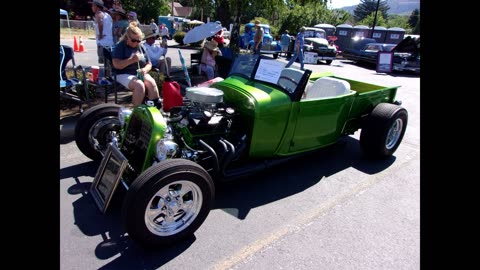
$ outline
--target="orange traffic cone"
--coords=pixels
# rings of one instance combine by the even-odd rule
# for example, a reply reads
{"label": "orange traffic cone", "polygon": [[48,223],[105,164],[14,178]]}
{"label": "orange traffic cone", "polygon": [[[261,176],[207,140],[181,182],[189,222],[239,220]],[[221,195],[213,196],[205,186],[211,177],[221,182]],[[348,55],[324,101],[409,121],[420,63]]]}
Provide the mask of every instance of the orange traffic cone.
{"label": "orange traffic cone", "polygon": [[74,52],[78,52],[79,51],[79,47],[77,41],[76,36],[74,36]]}
{"label": "orange traffic cone", "polygon": [[79,36],[79,48],[78,52],[85,52],[84,44],[83,43],[82,36]]}

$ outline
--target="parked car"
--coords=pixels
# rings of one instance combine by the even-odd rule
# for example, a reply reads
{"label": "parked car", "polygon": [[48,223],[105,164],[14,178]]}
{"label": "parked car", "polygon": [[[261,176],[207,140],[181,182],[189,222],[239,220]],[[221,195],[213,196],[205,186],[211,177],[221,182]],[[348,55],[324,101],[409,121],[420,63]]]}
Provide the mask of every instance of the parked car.
{"label": "parked car", "polygon": [[420,42],[410,37],[407,37],[398,44],[377,43],[374,39],[367,38],[354,41],[351,48],[348,48],[343,51],[342,55],[344,59],[351,60],[357,62],[363,62],[373,64],[377,64],[378,52],[393,52],[393,70],[400,71],[409,71],[419,73],[420,71],[420,51],[419,47]]}
{"label": "parked car", "polygon": [[[275,60],[281,52],[281,47],[280,43],[273,39],[273,37],[270,32],[270,26],[267,24],[260,24],[260,26],[264,31],[264,36],[261,50],[260,51],[261,54],[272,54]],[[240,42],[239,46],[243,49],[252,49],[254,45],[253,38],[255,34],[255,30],[254,23],[247,23],[244,28],[244,34],[240,36],[239,42]]]}
{"label": "parked car", "polygon": [[[107,210],[113,193],[120,188],[126,188],[121,217],[130,238],[147,247],[157,247],[171,244],[190,236],[202,225],[213,206],[217,182],[255,173],[333,144],[361,129],[359,144],[366,156],[375,159],[384,159],[392,156],[401,143],[407,127],[408,113],[395,98],[398,86],[386,87],[335,76],[331,73],[314,73],[293,68],[284,68],[284,63],[264,55],[241,54],[236,57],[228,77],[206,86],[187,88],[185,98],[176,106],[165,112],[153,106],[141,105],[131,109],[115,104],[100,104],[89,109],[78,119],[75,129],[75,141],[81,152],[93,160],[101,161],[90,190],[97,205],[103,213]],[[164,95],[163,103],[167,104],[168,95]]]}
{"label": "parked car", "polygon": [[397,44],[393,50],[394,54],[393,61],[393,70],[402,71],[408,71],[418,73],[420,73],[420,68],[421,64],[420,59],[420,38],[413,38],[408,36],[402,40],[399,44]]}
{"label": "parked car", "polygon": [[322,38],[317,38],[309,37],[304,39],[304,52],[313,52],[317,53],[317,61],[319,62],[322,60],[324,60],[328,66],[329,65],[333,62],[332,61],[336,59],[337,51],[335,46],[331,46],[326,39]]}
{"label": "parked car", "polygon": [[353,61],[358,62],[364,62],[373,64],[377,64],[377,58],[378,52],[390,52],[397,44],[392,44],[378,43],[375,39],[367,38],[362,39],[354,39],[350,48],[344,49],[342,54],[344,59]]}

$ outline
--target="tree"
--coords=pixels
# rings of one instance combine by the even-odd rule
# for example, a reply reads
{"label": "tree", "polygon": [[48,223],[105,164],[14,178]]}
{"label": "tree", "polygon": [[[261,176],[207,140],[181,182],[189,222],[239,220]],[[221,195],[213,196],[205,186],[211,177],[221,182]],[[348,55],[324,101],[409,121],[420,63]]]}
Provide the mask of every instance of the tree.
{"label": "tree", "polygon": [[376,11],[377,7],[377,2],[380,1],[379,4],[378,8],[377,21],[380,15],[383,19],[387,19],[388,14],[387,12],[390,8],[387,3],[386,0],[360,0],[361,3],[355,8],[354,13],[354,20],[358,22],[359,21],[361,21],[370,15],[371,13]]}
{"label": "tree", "polygon": [[[373,27],[373,24],[375,15],[375,11],[362,20],[357,23],[360,25],[366,25],[370,27]],[[386,27],[387,25],[387,24],[386,20],[382,17],[377,15],[377,19],[375,25],[376,26],[382,26]]]}
{"label": "tree", "polygon": [[413,29],[412,32],[412,34],[416,34],[419,35],[420,33],[420,18],[419,18],[417,23]]}
{"label": "tree", "polygon": [[408,24],[409,24],[411,28],[415,28],[420,18],[420,13],[418,9],[414,9],[416,10],[413,10],[409,18],[408,19]]}
{"label": "tree", "polygon": [[122,6],[126,12],[133,11],[137,12],[137,18],[141,24],[149,24],[151,19],[153,18],[157,20],[158,16],[164,11],[168,0],[121,0]]}
{"label": "tree", "polygon": [[411,28],[408,24],[407,19],[408,21],[408,16],[404,15],[399,15],[393,14],[395,15],[389,15],[388,18],[387,24],[388,28],[394,27],[398,27],[406,29],[406,30]]}

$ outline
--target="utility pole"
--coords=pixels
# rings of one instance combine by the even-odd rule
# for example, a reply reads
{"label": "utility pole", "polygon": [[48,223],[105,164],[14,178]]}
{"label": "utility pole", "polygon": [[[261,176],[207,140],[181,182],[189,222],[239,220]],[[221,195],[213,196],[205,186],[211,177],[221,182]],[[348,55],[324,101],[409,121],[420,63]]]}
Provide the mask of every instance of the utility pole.
{"label": "utility pole", "polygon": [[371,32],[370,34],[370,38],[373,38],[373,35],[377,19],[377,15],[379,7],[379,4],[380,0],[377,0],[377,3],[375,13],[374,20]]}

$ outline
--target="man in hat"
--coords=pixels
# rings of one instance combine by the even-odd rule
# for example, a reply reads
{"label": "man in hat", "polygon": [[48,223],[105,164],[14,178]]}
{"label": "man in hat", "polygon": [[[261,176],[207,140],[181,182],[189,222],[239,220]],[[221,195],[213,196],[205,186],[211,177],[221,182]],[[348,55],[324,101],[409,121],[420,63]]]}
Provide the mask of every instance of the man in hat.
{"label": "man in hat", "polygon": [[124,33],[125,33],[126,29],[129,25],[128,18],[127,20],[127,15],[124,10],[124,9],[120,7],[118,8],[114,8],[110,9],[110,12],[113,19],[113,33],[114,43],[116,44]]}
{"label": "man in hat", "polygon": [[91,8],[94,13],[95,23],[94,27],[95,27],[98,60],[99,64],[103,64],[104,62],[103,48],[109,48],[114,45],[113,32],[113,22],[112,18],[108,13],[103,11],[105,7],[103,1],[104,0],[94,0],[88,3],[91,3]]}
{"label": "man in hat", "polygon": [[129,22],[136,22],[138,26],[140,25],[139,21],[138,21],[136,12],[132,11],[131,10],[128,14],[128,18]]}
{"label": "man in hat", "polygon": [[288,63],[285,67],[286,68],[290,67],[297,58],[299,58],[300,64],[300,69],[304,71],[304,60],[303,53],[304,41],[304,37],[305,27],[301,27],[296,37],[294,50],[294,54],[291,58]]}
{"label": "man in hat", "polygon": [[287,55],[287,53],[291,38],[291,37],[288,30],[285,30],[284,34],[282,34],[281,39],[281,49],[284,54],[285,58]]}
{"label": "man in hat", "polygon": [[156,24],[154,19],[152,17],[151,21],[150,26],[152,30],[152,32],[157,33],[158,31],[158,25]]}
{"label": "man in hat", "polygon": [[163,74],[170,76],[171,62],[171,58],[166,56],[167,50],[166,43],[161,46],[155,44],[155,40],[159,38],[159,34],[151,31],[145,34],[145,42],[144,46],[151,61],[154,66],[158,67]]}
{"label": "man in hat", "polygon": [[264,31],[262,27],[260,25],[260,21],[256,19],[254,25],[256,29],[255,34],[253,39],[254,41],[253,53],[256,54],[260,54],[260,52],[263,42],[264,35]]}
{"label": "man in hat", "polygon": [[218,43],[214,40],[213,39],[205,42],[204,47],[201,58],[201,63],[200,67],[202,71],[206,73],[208,81],[214,78],[215,76],[215,72],[217,69],[215,58],[217,55],[222,56],[222,54],[218,47]]}

